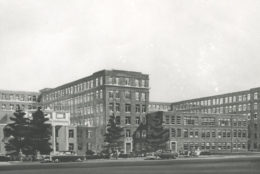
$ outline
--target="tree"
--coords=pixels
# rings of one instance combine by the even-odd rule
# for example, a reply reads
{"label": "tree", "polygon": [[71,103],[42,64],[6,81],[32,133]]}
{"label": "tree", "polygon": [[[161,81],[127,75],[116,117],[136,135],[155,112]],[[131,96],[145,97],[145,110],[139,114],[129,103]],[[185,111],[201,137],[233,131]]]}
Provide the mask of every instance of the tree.
{"label": "tree", "polygon": [[112,117],[111,115],[107,126],[107,131],[105,135],[104,135],[105,137],[104,142],[106,143],[105,148],[106,148],[105,151],[109,153],[113,153],[120,149],[123,143],[122,139],[123,135],[122,134],[123,128],[116,124],[115,116],[113,115]]}
{"label": "tree", "polygon": [[26,114],[18,107],[11,118],[10,119],[10,120],[14,121],[8,124],[4,127],[4,136],[7,141],[5,143],[5,148],[7,152],[7,154],[11,155],[18,156],[19,153],[29,154],[32,148],[28,142],[29,142],[30,133],[30,129],[29,124],[30,120],[28,118],[24,118]]}
{"label": "tree", "polygon": [[[163,119],[162,115],[160,115],[156,113],[152,114],[151,114],[145,119],[147,120],[145,125],[141,124],[139,126],[134,134],[134,141],[135,151],[138,153],[145,151],[146,152],[154,152],[158,150],[162,150],[166,149],[166,142],[169,141],[169,129],[165,128],[162,123]],[[145,133],[146,134],[140,136],[144,131]]]}
{"label": "tree", "polygon": [[50,119],[46,118],[45,119],[45,115],[42,111],[40,107],[38,107],[37,111],[32,114],[32,119],[30,123],[31,134],[30,139],[30,143],[33,149],[33,154],[36,155],[38,151],[42,154],[48,154],[52,151],[50,142],[49,142],[51,135],[51,125],[45,123]]}

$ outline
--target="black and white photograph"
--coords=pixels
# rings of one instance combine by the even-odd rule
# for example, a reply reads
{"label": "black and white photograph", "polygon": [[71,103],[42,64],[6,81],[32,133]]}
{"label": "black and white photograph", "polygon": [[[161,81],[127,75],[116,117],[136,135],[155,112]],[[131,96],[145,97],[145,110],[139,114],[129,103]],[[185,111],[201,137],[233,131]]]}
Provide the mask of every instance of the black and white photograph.
{"label": "black and white photograph", "polygon": [[7,174],[168,174],[260,174],[260,168],[260,0],[254,0],[0,0],[0,174]]}

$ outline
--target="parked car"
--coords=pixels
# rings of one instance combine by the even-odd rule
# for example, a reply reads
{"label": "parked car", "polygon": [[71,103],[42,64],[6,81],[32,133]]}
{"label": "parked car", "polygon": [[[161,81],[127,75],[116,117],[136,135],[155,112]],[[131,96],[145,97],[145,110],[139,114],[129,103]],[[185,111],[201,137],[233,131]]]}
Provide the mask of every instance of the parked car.
{"label": "parked car", "polygon": [[178,157],[178,153],[171,151],[161,151],[163,152],[159,152],[156,154],[159,158],[164,159],[176,159]]}
{"label": "parked car", "polygon": [[44,156],[41,160],[40,162],[43,163],[50,163],[54,161],[52,161],[50,156]]}
{"label": "parked car", "polygon": [[159,159],[159,155],[158,157],[155,153],[147,153],[145,159],[146,160],[155,160]]}
{"label": "parked car", "polygon": [[60,153],[60,154],[52,156],[52,161],[55,162],[80,162],[84,160],[85,158],[85,156],[76,155],[75,152],[71,151],[63,151],[61,152]]}

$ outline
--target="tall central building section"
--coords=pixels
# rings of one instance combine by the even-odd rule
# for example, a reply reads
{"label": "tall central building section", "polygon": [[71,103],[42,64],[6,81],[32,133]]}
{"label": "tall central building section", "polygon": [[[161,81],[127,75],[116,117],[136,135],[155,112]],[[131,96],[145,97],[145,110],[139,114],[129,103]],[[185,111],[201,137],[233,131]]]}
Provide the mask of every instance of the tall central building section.
{"label": "tall central building section", "polygon": [[124,128],[124,144],[121,150],[125,153],[130,153],[133,148],[132,136],[135,130],[142,121],[145,121],[145,116],[149,102],[149,75],[138,72],[115,70],[104,70],[94,73],[90,76],[71,82],[52,89],[49,88],[41,90],[41,102],[45,109],[49,108],[55,111],[62,111],[69,112],[71,116],[71,124],[77,126],[77,131],[78,147],[74,149],[80,154],[84,154],[88,150],[99,152],[103,149],[104,141],[104,135],[106,131],[106,127],[110,116],[115,116],[117,124]]}

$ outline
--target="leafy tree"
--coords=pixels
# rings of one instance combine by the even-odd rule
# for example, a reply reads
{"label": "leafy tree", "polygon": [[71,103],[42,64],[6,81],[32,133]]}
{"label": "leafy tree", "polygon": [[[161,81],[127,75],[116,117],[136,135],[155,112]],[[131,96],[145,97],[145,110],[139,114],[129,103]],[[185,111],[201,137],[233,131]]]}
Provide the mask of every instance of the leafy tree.
{"label": "leafy tree", "polygon": [[30,120],[28,118],[24,118],[26,114],[18,107],[11,118],[9,119],[13,121],[4,127],[4,136],[7,141],[5,141],[5,148],[8,154],[16,156],[21,152],[25,154],[30,154],[32,148],[28,142],[29,142],[30,132],[30,128],[29,124]]}
{"label": "leafy tree", "polygon": [[154,129],[153,131],[149,130],[152,132],[148,132],[147,139],[146,137],[146,142],[145,142],[148,149],[148,151],[150,151],[154,152],[158,150],[162,150],[166,149],[166,142],[169,141],[169,129],[165,129],[163,128],[160,130],[155,130],[157,131],[156,133]]}
{"label": "leafy tree", "polygon": [[42,111],[40,107],[38,107],[37,111],[32,114],[32,119],[30,123],[31,134],[30,139],[30,143],[33,148],[33,154],[36,155],[38,150],[41,154],[48,154],[52,151],[50,142],[49,142],[51,135],[51,125],[45,123],[50,119],[46,118],[45,119],[45,115]]}
{"label": "leafy tree", "polygon": [[112,117],[111,115],[107,126],[107,131],[105,135],[104,135],[105,137],[104,142],[106,143],[105,147],[105,151],[109,153],[113,152],[111,153],[118,151],[116,150],[120,150],[121,145],[122,147],[123,142],[122,138],[123,136],[122,134],[123,128],[116,124],[115,116],[113,115]]}

